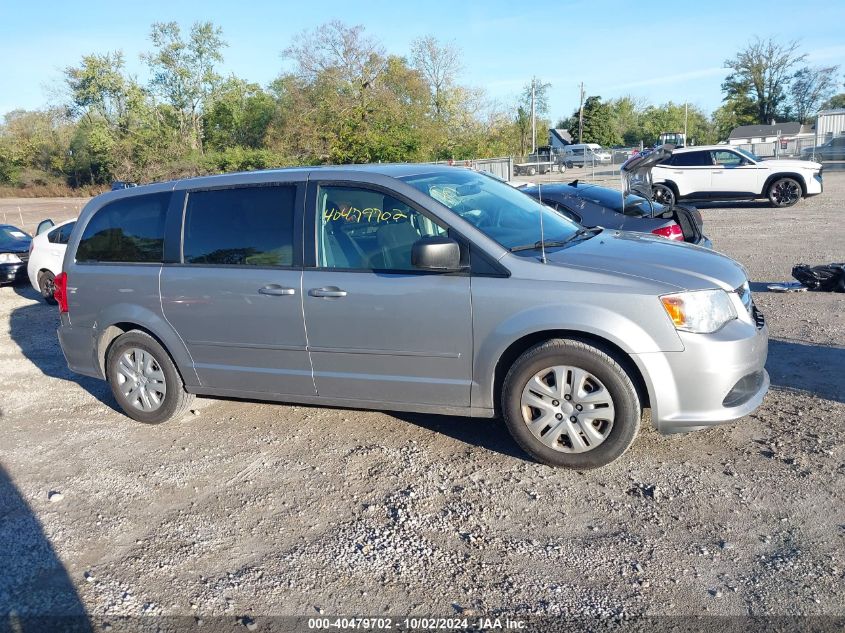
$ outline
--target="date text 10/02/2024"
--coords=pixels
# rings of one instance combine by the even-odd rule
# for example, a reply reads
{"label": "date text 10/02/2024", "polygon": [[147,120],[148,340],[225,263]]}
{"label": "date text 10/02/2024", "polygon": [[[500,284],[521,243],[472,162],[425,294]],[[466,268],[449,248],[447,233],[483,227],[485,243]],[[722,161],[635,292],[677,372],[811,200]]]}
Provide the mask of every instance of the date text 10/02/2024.
{"label": "date text 10/02/2024", "polygon": [[385,630],[424,630],[443,631],[448,630],[459,631],[463,630],[480,631],[509,630],[523,630],[527,624],[524,620],[505,618],[489,618],[485,617],[469,618],[436,618],[414,617],[399,618],[379,617],[372,618],[358,617],[308,618],[308,629],[313,630],[345,630],[354,629],[374,631]]}

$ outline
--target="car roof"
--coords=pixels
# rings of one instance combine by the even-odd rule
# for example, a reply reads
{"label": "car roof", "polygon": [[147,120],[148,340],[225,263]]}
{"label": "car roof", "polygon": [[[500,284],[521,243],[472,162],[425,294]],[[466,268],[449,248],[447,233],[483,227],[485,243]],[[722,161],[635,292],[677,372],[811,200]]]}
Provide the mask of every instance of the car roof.
{"label": "car roof", "polygon": [[702,151],[725,150],[738,150],[738,147],[725,144],[721,145],[710,145],[692,146],[688,146],[681,148],[676,148],[673,150],[673,154],[688,153],[694,151]]}

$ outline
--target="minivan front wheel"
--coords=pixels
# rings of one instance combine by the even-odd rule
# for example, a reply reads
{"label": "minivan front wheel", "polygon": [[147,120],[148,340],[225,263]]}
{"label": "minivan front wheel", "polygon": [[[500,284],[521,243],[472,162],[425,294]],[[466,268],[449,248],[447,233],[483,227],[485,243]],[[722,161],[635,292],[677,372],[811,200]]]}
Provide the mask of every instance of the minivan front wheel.
{"label": "minivan front wheel", "polygon": [[641,408],[633,383],[621,365],[603,350],[585,342],[566,339],[554,339],[530,348],[517,359],[506,376],[502,391],[502,410],[507,427],[516,441],[530,456],[547,465],[577,469],[589,469],[606,465],[621,456],[631,445],[640,428]]}
{"label": "minivan front wheel", "polygon": [[161,345],[152,336],[140,331],[131,331],[118,337],[109,348],[106,361],[106,373],[113,395],[124,412],[132,419],[149,424],[160,423],[185,413],[193,399],[193,395],[185,391],[183,382],[171,358]]}

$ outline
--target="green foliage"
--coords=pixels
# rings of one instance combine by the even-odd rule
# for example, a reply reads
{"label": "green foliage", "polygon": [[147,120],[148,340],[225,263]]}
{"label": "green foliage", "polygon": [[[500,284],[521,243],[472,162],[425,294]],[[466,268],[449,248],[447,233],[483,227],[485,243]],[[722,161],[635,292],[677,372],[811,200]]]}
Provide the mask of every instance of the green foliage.
{"label": "green foliage", "polygon": [[798,42],[790,42],[782,44],[773,39],[763,40],[757,38],[731,58],[725,61],[725,67],[732,71],[722,86],[726,103],[730,103],[740,120],[753,113],[755,123],[767,124],[781,116],[787,99],[787,90],[793,67],[805,60],[807,55],[798,53]]}
{"label": "green foliage", "polygon": [[[619,145],[622,141],[622,137],[617,132],[613,119],[613,111],[609,103],[603,103],[600,96],[590,96],[585,100],[583,108],[583,127],[582,142],[587,143],[597,143],[603,146],[610,146]],[[574,115],[576,122],[578,118],[578,111]]]}

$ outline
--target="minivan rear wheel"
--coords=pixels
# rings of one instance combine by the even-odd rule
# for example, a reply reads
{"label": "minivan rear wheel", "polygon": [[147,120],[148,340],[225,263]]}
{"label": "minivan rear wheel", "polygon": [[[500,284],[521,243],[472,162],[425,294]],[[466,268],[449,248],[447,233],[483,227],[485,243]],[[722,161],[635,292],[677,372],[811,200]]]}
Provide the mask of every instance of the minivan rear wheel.
{"label": "minivan rear wheel", "polygon": [[641,417],[641,409],[636,390],[624,368],[607,352],[587,342],[567,339],[554,339],[532,347],[520,356],[507,373],[502,390],[502,412],[507,427],[518,444],[536,460],[548,465],[583,470],[603,466],[620,457],[631,445],[639,430]]}
{"label": "minivan rear wheel", "polygon": [[55,277],[52,272],[45,270],[39,273],[38,278],[38,283],[40,292],[45,302],[52,305],[58,304],[54,297],[55,285]]}
{"label": "minivan rear wheel", "polygon": [[156,424],[184,414],[193,400],[193,395],[186,392],[180,375],[166,350],[149,334],[137,330],[128,332],[118,337],[109,348],[106,360],[106,373],[113,395],[124,412],[132,419],[149,424]]}

